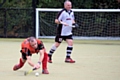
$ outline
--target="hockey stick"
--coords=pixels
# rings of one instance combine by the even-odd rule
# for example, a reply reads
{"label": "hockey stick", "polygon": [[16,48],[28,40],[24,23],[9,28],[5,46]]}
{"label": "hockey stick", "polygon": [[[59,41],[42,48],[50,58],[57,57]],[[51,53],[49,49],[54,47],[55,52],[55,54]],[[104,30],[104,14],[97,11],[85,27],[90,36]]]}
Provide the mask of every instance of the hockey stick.
{"label": "hockey stick", "polygon": [[25,70],[24,75],[26,76],[31,73],[35,70],[37,69],[35,68],[32,69],[27,72]]}

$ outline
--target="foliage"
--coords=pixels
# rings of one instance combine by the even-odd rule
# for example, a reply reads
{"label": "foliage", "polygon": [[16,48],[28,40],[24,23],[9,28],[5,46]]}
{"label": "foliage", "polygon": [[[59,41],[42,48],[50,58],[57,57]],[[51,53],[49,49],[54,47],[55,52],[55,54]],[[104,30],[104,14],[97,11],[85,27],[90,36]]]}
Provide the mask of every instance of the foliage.
{"label": "foliage", "polygon": [[[20,38],[20,35],[24,36],[28,36],[33,35],[34,31],[33,20],[34,17],[33,16],[34,12],[33,14],[33,8],[31,7],[46,8],[63,8],[64,4],[63,6],[65,0],[0,0],[0,34],[5,35],[10,34],[10,32],[15,33],[20,33],[18,34]],[[110,8],[120,8],[120,2],[119,4],[117,0],[70,0],[72,3],[73,8],[82,9],[99,8],[105,9]],[[102,19],[101,18],[97,18],[98,22]],[[42,14],[44,15],[40,16],[46,18],[43,16],[47,14]],[[120,23],[119,19],[118,21],[118,25]]]}
{"label": "foliage", "polygon": [[[12,8],[10,7],[14,8],[12,7],[17,8],[31,8],[33,3],[33,1],[35,2],[36,6],[36,7],[45,8],[62,8],[63,6],[63,4],[65,0],[9,0],[5,0],[6,1],[2,6],[2,7],[6,7],[7,9],[7,7]],[[119,7],[120,3],[119,4],[118,0],[69,0],[72,2],[73,6],[73,8],[119,8],[120,6]],[[1,4],[4,0],[1,0],[0,2]]]}

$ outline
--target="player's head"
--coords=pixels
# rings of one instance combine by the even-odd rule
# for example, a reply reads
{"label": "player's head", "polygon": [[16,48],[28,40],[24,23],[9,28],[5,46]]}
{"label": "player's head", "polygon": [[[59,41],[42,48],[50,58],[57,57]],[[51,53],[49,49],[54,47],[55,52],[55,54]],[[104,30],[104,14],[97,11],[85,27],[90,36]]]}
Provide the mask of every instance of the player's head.
{"label": "player's head", "polygon": [[29,41],[31,46],[32,47],[36,49],[38,46],[37,41],[35,37],[29,37]]}
{"label": "player's head", "polygon": [[68,0],[66,0],[64,3],[64,8],[68,10],[69,11],[72,7],[72,3]]}

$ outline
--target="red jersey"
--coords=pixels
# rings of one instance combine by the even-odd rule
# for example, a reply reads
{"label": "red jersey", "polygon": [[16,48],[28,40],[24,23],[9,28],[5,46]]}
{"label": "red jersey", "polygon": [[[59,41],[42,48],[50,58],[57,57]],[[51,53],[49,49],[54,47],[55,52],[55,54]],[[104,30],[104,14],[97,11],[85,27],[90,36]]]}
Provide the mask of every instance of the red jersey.
{"label": "red jersey", "polygon": [[22,47],[21,52],[24,53],[29,56],[29,55],[32,56],[30,55],[40,52],[38,51],[44,49],[44,46],[41,40],[37,39],[36,38],[38,46],[38,47],[39,48],[35,49],[32,47],[31,46],[29,42],[29,38],[25,39],[21,44],[21,49]]}

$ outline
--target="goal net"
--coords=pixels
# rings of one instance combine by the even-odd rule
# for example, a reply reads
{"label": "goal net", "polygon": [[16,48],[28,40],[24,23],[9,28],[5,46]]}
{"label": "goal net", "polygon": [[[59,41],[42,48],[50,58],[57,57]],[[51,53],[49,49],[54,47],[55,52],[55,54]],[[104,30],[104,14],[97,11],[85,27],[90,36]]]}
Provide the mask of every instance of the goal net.
{"label": "goal net", "polygon": [[[72,9],[74,12],[75,17],[75,21],[79,24],[80,27],[78,28],[74,28],[73,31],[73,38],[76,39],[96,39],[100,40],[101,39],[106,40],[104,39],[109,40],[120,40],[120,10],[118,9]],[[61,9],[56,9],[40,8],[36,8],[36,38],[54,38],[56,34],[56,29],[57,27],[55,23],[54,22],[55,19],[57,14]]]}

